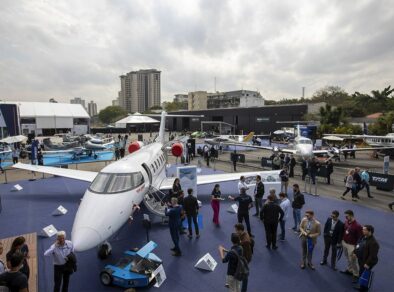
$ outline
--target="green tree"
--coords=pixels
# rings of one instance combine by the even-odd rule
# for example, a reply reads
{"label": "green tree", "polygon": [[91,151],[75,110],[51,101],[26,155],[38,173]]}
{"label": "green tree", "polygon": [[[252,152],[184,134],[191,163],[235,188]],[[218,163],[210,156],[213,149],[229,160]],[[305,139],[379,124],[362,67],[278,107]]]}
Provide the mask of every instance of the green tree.
{"label": "green tree", "polygon": [[378,119],[376,122],[369,126],[369,131],[371,134],[380,135],[385,135],[388,133],[392,132],[392,126],[394,122],[394,111],[391,111],[384,114],[380,117]]}
{"label": "green tree", "polygon": [[342,104],[345,100],[350,98],[349,94],[342,89],[341,87],[337,86],[327,86],[321,89],[320,89],[314,93],[311,99],[312,102],[325,102],[331,105],[335,105],[338,106]]}
{"label": "green tree", "polygon": [[184,110],[187,109],[187,104],[186,104],[183,102],[174,101],[172,102],[165,102],[164,101],[163,106],[166,111],[167,112],[171,112],[180,110]]}
{"label": "green tree", "polygon": [[127,112],[122,108],[118,106],[108,106],[99,112],[98,117],[99,115],[99,120],[105,124],[108,124],[124,117],[127,115]]}
{"label": "green tree", "polygon": [[341,107],[340,107],[333,109],[331,105],[327,104],[326,105],[325,107],[320,107],[319,114],[320,112],[320,123],[323,125],[329,125],[333,127],[337,127],[343,120],[343,112]]}

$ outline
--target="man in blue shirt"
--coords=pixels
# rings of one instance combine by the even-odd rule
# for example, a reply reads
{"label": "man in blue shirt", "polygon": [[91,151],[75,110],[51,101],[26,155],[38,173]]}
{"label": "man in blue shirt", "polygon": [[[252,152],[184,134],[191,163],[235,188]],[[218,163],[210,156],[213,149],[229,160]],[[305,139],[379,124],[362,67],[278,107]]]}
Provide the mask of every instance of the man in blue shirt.
{"label": "man in blue shirt", "polygon": [[364,188],[366,188],[368,197],[371,198],[373,198],[370,193],[370,188],[369,183],[370,177],[368,171],[368,169],[366,169],[362,171],[361,176],[361,186],[360,191]]}
{"label": "man in blue shirt", "polygon": [[57,239],[55,243],[51,245],[49,249],[45,251],[44,256],[53,256],[54,272],[54,292],[59,292],[63,281],[62,292],[67,292],[68,290],[70,275],[71,275],[66,266],[67,258],[71,252],[74,252],[74,247],[72,242],[66,239],[66,231],[59,231],[57,234]]}
{"label": "man in blue shirt", "polygon": [[169,225],[171,237],[174,244],[174,248],[170,249],[173,251],[173,256],[181,256],[181,251],[179,247],[179,227],[181,220],[181,218],[182,206],[178,205],[178,199],[174,197],[172,198],[171,199],[171,205],[167,208],[165,210],[165,215],[169,217]]}

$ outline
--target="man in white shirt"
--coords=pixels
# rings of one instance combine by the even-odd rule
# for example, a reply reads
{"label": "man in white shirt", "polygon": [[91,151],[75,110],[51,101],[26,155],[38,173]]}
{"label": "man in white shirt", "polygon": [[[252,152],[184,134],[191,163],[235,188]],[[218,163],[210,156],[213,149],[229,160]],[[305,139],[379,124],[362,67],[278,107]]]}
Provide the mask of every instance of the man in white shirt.
{"label": "man in white shirt", "polygon": [[246,191],[250,188],[246,185],[245,178],[246,177],[242,176],[241,175],[240,180],[238,183],[238,190],[240,195],[241,193],[241,189],[244,188],[245,188],[245,192]]}
{"label": "man in white shirt", "polygon": [[66,236],[66,231],[59,231],[57,234],[57,239],[55,243],[51,245],[49,249],[45,251],[44,256],[53,256],[54,272],[54,277],[55,281],[54,286],[54,292],[60,292],[60,287],[63,281],[62,292],[67,292],[69,283],[70,273],[66,268],[66,263],[68,259],[67,257],[70,253],[74,252],[74,248],[72,242],[68,240],[65,240]]}
{"label": "man in white shirt", "polygon": [[290,211],[291,205],[290,201],[287,197],[287,194],[282,192],[279,195],[279,197],[281,201],[280,206],[284,213],[283,219],[280,222],[281,233],[280,236],[280,241],[284,241],[285,239],[285,225],[288,218],[288,215]]}

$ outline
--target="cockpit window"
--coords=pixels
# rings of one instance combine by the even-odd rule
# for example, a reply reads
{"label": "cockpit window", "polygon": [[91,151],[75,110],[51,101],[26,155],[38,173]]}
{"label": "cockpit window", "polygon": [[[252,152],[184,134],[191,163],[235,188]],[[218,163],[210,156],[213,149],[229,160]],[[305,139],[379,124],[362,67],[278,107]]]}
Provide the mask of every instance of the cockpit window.
{"label": "cockpit window", "polygon": [[311,144],[313,143],[309,140],[300,140],[299,143],[302,144]]}
{"label": "cockpit window", "polygon": [[144,183],[144,179],[142,174],[139,172],[134,173],[99,173],[95,179],[89,187],[90,191],[97,193],[101,193],[108,194],[113,193],[124,192],[135,188]]}

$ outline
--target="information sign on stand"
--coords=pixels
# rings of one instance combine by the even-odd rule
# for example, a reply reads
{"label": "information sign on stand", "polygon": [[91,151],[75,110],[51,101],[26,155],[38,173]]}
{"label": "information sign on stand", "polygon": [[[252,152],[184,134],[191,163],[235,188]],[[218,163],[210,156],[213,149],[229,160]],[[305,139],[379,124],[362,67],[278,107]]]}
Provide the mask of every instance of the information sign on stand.
{"label": "information sign on stand", "polygon": [[157,283],[153,286],[159,288],[166,279],[166,276],[163,265],[160,265],[152,274],[154,278],[155,276],[156,282]]}
{"label": "information sign on stand", "polygon": [[384,163],[383,172],[384,174],[388,174],[389,168],[389,164],[390,156],[384,156]]}
{"label": "information sign on stand", "polygon": [[52,212],[53,217],[54,216],[59,216],[64,215],[69,211],[61,205],[57,208],[57,209]]}
{"label": "information sign on stand", "polygon": [[187,189],[192,188],[193,190],[193,194],[196,198],[197,196],[197,167],[195,166],[183,166],[177,168],[177,176],[180,180],[180,184],[181,184],[183,190],[185,190],[185,194],[183,195],[187,196]]}
{"label": "information sign on stand", "polygon": [[45,227],[41,230],[41,234],[40,235],[44,237],[48,237],[48,238],[53,236],[57,234],[58,231],[57,230],[54,226],[54,225],[50,224],[52,225],[49,225]]}
{"label": "information sign on stand", "polygon": [[226,210],[231,213],[235,213],[235,215],[238,211],[238,205],[234,203],[235,204],[230,205],[228,209]]}
{"label": "information sign on stand", "polygon": [[194,267],[200,269],[210,271],[214,271],[217,265],[217,263],[209,253],[208,253],[198,260]]}

